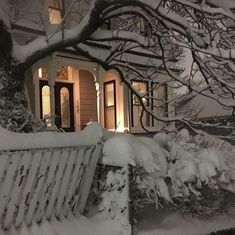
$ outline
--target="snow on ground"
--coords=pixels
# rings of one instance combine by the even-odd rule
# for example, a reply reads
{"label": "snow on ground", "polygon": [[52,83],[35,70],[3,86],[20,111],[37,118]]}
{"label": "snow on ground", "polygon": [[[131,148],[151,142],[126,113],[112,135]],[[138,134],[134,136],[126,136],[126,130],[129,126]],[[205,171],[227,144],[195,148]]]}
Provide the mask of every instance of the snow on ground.
{"label": "snow on ground", "polygon": [[227,229],[235,226],[235,219],[227,216],[219,216],[212,219],[199,220],[199,219],[187,217],[183,217],[178,214],[169,214],[159,223],[155,223],[154,219],[150,222],[146,221],[139,225],[136,232],[137,235],[206,235],[212,232]]}
{"label": "snow on ground", "polygon": [[113,220],[103,220],[95,218],[88,219],[82,216],[80,218],[69,220],[59,221],[55,219],[49,223],[48,221],[44,221],[40,224],[34,224],[28,228],[24,225],[18,230],[12,230],[7,235],[95,235],[125,235],[120,227],[120,225]]}
{"label": "snow on ground", "polygon": [[[141,165],[148,173],[153,175],[153,180],[145,182],[141,187],[151,187],[150,183],[155,183],[159,195],[169,201],[177,195],[186,196],[190,193],[198,193],[196,188],[192,188],[191,182],[197,182],[199,186],[203,183],[220,186],[231,191],[235,191],[235,147],[212,137],[203,135],[194,137],[190,136],[186,130],[182,130],[176,135],[169,135],[162,133],[155,135],[154,138],[138,137],[128,134],[123,134],[109,135],[97,124],[92,124],[85,129],[81,134],[77,133],[48,133],[20,134],[12,133],[4,129],[0,129],[1,136],[0,141],[0,149],[19,148],[31,148],[65,146],[81,144],[96,144],[105,133],[105,140],[103,151],[104,156],[102,160],[104,164],[120,166],[127,170],[127,164],[135,165]],[[128,213],[122,214],[119,209],[123,209],[128,203],[128,186],[125,187],[122,194],[118,194],[118,189],[127,181],[127,178],[119,179],[122,174],[117,175],[110,173],[107,178],[107,184],[114,185],[117,190],[104,192],[102,196],[103,200],[99,207],[97,216],[89,218],[82,217],[70,221],[66,220],[59,222],[55,220],[49,222],[45,221],[39,225],[35,224],[29,228],[24,226],[18,231],[11,230],[9,235],[84,235],[94,235],[129,235],[130,231],[127,221],[128,217]],[[212,220],[200,220],[187,217],[187,219],[177,214],[172,214],[166,213],[160,222],[158,216],[152,216],[138,225],[136,234],[141,235],[194,235],[205,234],[216,230],[228,228],[235,226],[235,219],[231,217],[217,217]],[[164,181],[165,177],[170,177],[172,182],[172,190],[168,191],[168,187]],[[219,176],[215,181],[214,176]]]}

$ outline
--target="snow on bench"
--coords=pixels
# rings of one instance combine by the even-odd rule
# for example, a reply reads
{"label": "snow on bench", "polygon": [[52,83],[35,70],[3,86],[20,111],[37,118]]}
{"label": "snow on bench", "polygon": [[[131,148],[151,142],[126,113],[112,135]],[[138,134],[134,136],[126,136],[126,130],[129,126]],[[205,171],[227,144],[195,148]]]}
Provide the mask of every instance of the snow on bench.
{"label": "snow on bench", "polygon": [[90,127],[88,126],[81,134],[77,133],[42,133],[26,134],[12,133],[0,128],[0,226],[0,230],[7,230],[12,226],[16,228],[20,227],[23,223],[29,226],[34,222],[38,223],[45,219],[49,221],[54,217],[58,219],[74,217],[83,212],[91,185],[97,163],[102,151],[102,145],[100,142],[102,135],[102,130],[95,124]]}

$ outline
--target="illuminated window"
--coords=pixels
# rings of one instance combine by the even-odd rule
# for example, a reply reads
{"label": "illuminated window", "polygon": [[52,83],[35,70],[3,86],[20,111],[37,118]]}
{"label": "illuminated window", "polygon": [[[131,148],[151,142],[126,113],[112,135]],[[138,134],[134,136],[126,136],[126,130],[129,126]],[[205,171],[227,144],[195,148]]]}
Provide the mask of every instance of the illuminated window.
{"label": "illuminated window", "polygon": [[112,82],[108,82],[104,83],[104,108],[105,128],[114,130],[116,127],[116,110],[115,91],[115,81],[110,81]]}
{"label": "illuminated window", "polygon": [[46,120],[46,124],[48,127],[51,126],[49,118],[51,114],[50,105],[50,90],[48,85],[44,85],[42,88],[41,92],[42,102],[42,118]]}
{"label": "illuminated window", "polygon": [[68,73],[68,69],[69,71],[68,67],[63,67],[65,66],[61,67],[61,68],[57,70],[57,74],[56,78],[62,80],[68,80],[68,76],[69,78]]}
{"label": "illuminated window", "polygon": [[[140,120],[142,109],[143,109],[141,104],[138,98],[135,94],[132,93],[132,126],[135,127],[140,127],[141,125]],[[132,81],[132,86],[141,96],[145,95],[148,91],[148,83],[146,82],[134,81],[133,83]],[[149,116],[145,111],[142,118],[142,122],[145,126],[149,126]],[[143,97],[142,100],[143,101],[145,105],[150,105],[147,103],[149,103],[148,99],[145,97]]]}
{"label": "illuminated window", "polygon": [[49,20],[50,24],[60,24],[62,19],[61,14],[61,10],[57,8],[50,7],[48,8],[49,14]]}
{"label": "illuminated window", "polygon": [[66,87],[62,87],[60,91],[60,95],[61,115],[61,127],[64,128],[69,128],[71,124],[70,123],[70,110],[69,91]]}
{"label": "illuminated window", "polygon": [[47,79],[48,75],[47,69],[45,68],[39,68],[38,71],[38,77],[40,78]]}

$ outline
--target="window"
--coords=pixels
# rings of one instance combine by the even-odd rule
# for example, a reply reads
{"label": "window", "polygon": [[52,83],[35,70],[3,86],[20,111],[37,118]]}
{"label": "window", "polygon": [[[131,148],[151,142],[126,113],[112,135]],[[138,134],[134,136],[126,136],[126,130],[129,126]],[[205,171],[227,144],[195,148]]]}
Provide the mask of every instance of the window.
{"label": "window", "polygon": [[116,127],[116,108],[115,89],[115,81],[112,81],[104,83],[104,112],[105,128],[114,130]]}
{"label": "window", "polygon": [[61,68],[57,70],[57,73],[56,78],[62,80],[68,80],[68,67],[63,67],[65,66],[61,67]]}
{"label": "window", "polygon": [[49,7],[49,20],[50,24],[60,24],[61,20],[62,20],[61,15],[61,11],[59,9],[55,9],[51,7]]}
{"label": "window", "polygon": [[62,1],[60,0],[49,0],[48,6],[49,5],[48,11],[49,15],[49,20],[50,24],[60,24],[62,19]]}
{"label": "window", "polygon": [[38,78],[43,79],[47,79],[48,75],[47,69],[45,68],[40,68],[36,71],[38,71],[37,74],[38,72],[37,76],[38,74]]}
{"label": "window", "polygon": [[[166,103],[167,95],[167,88],[166,84],[158,83],[151,81],[134,81],[133,80],[132,85],[135,90],[139,92],[139,94],[143,96],[142,100],[148,109],[153,113],[160,117],[167,116],[167,107]],[[132,127],[139,128],[141,128],[141,124],[140,120],[142,109],[143,109],[137,97],[133,92],[131,95],[131,121]],[[143,115],[142,119],[142,123],[147,127],[155,126],[159,125],[159,122],[155,120],[148,113],[144,112]],[[150,98],[153,97],[155,98]]]}
{"label": "window", "polygon": [[[133,92],[132,95],[132,105],[131,109],[132,113],[132,127],[141,127],[140,120],[142,110],[142,106],[137,97]],[[132,84],[133,88],[141,94],[139,95],[143,95],[147,93],[148,91],[148,82],[138,81],[133,81]],[[143,123],[145,126],[149,126],[149,115],[145,112],[142,119]],[[145,105],[149,105],[149,100],[148,102],[147,98],[143,97],[142,99]]]}

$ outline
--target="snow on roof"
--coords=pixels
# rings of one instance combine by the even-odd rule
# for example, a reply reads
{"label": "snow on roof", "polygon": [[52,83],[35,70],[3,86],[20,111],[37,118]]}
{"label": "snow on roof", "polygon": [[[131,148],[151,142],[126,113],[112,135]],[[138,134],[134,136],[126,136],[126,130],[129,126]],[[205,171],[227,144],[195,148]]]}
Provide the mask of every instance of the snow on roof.
{"label": "snow on roof", "polygon": [[[191,99],[183,105],[182,106],[177,108],[177,112],[183,112],[187,110],[189,108],[194,110],[196,109],[200,110],[197,116],[199,118],[212,118],[223,117],[232,116],[232,109],[226,109],[214,100],[210,98],[204,96],[200,94],[197,94],[196,96]],[[232,101],[231,99],[228,99],[228,103]]]}

